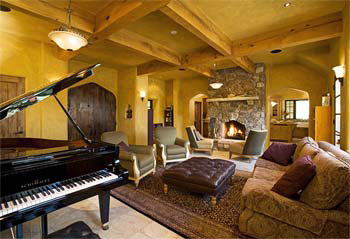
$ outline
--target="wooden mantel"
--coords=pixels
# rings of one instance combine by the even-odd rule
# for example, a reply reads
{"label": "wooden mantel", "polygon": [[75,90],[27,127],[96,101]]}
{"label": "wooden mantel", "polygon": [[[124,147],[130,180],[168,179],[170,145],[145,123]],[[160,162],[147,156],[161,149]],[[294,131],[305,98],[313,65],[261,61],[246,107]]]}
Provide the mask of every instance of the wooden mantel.
{"label": "wooden mantel", "polygon": [[238,97],[222,98],[212,98],[207,100],[207,102],[220,102],[233,101],[237,101],[254,100],[258,100],[259,98],[259,96],[250,96],[248,97]]}

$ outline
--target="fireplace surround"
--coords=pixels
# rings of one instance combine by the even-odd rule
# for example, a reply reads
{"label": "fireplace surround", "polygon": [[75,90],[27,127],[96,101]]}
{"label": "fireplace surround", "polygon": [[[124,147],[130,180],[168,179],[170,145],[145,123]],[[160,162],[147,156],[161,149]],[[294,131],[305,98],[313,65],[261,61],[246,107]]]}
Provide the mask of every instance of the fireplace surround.
{"label": "fireplace surround", "polygon": [[[245,126],[245,130],[244,134],[246,137],[251,129],[265,129],[266,105],[265,87],[266,85],[265,68],[264,64],[257,63],[254,73],[249,73],[238,67],[216,70],[216,79],[210,79],[209,83],[216,81],[222,82],[223,86],[219,89],[212,89],[209,85],[208,92],[209,99],[217,98],[221,98],[225,99],[235,97],[242,99],[243,100],[229,101],[218,101],[208,102],[208,115],[209,119],[216,118],[215,130],[211,130],[210,132],[214,132],[208,136],[212,138],[223,139],[231,139],[226,136],[227,131],[227,127],[226,123],[234,120]],[[251,101],[248,97],[253,98]],[[246,97],[249,100],[245,100]]]}
{"label": "fireplace surround", "polygon": [[235,120],[231,120],[227,122],[225,122],[224,135],[224,137],[227,139],[234,139],[245,140],[246,133],[246,129],[245,125]]}

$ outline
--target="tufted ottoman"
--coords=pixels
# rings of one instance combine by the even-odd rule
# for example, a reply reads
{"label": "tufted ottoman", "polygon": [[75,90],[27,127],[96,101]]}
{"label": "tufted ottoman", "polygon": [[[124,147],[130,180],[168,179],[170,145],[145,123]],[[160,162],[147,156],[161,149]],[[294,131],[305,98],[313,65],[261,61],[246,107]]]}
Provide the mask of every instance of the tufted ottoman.
{"label": "tufted ottoman", "polygon": [[162,179],[164,184],[164,191],[167,195],[168,189],[168,185],[172,185],[177,186],[192,192],[207,194],[211,195],[211,205],[215,207],[217,196],[225,190],[225,185],[228,183],[235,171],[236,166],[233,162],[226,160],[216,159],[212,159],[204,157],[194,157],[165,170],[162,175]]}

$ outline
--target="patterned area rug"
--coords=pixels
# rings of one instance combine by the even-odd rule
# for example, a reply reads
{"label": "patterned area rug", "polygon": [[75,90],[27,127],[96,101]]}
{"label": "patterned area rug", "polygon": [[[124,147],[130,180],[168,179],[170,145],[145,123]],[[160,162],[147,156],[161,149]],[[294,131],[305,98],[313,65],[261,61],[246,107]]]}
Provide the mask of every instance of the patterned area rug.
{"label": "patterned area rug", "polygon": [[163,192],[163,185],[160,177],[165,168],[157,166],[157,171],[155,175],[149,175],[141,181],[137,190],[132,182],[128,184],[117,188],[112,191],[113,196],[172,229],[182,235],[189,238],[247,238],[245,235],[241,234],[238,228],[238,223],[240,211],[240,195],[247,178],[238,176],[234,176],[230,182],[226,191],[220,198],[217,206],[213,208],[209,206],[210,197],[199,194],[191,193],[183,191],[179,188],[169,187],[169,191],[166,196]]}

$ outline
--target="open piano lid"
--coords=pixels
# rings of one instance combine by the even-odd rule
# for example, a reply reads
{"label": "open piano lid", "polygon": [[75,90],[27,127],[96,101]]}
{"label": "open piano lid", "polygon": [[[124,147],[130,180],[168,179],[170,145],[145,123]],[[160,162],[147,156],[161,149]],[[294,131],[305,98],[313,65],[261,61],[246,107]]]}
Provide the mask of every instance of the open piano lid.
{"label": "open piano lid", "polygon": [[0,104],[0,120],[5,119],[24,109],[41,101],[52,95],[54,95],[63,90],[84,79],[92,75],[93,75],[93,69],[101,65],[99,64],[94,64],[94,65],[63,78],[58,80],[43,87],[39,89],[34,91],[28,92],[17,97]]}

